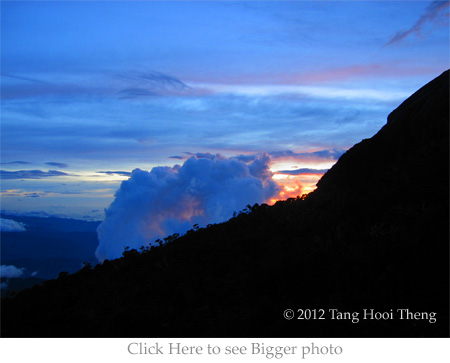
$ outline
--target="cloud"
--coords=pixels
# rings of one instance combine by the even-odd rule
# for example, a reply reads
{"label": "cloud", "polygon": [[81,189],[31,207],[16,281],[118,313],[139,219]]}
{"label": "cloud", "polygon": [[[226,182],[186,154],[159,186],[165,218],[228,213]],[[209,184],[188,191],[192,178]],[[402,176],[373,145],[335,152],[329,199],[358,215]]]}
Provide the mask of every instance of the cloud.
{"label": "cloud", "polygon": [[303,174],[312,175],[321,175],[325,174],[328,170],[329,169],[316,169],[304,168],[300,168],[302,169],[288,170],[284,170],[276,171],[277,174],[294,175],[305,175]]}
{"label": "cloud", "polygon": [[38,217],[46,218],[49,217],[57,217],[59,216],[55,215],[49,213],[45,211],[27,211],[7,210],[3,209],[2,208],[1,213],[9,215],[21,216]]}
{"label": "cloud", "polygon": [[148,89],[138,88],[128,88],[123,90],[118,93],[119,97],[119,98],[124,99],[135,98],[145,96],[156,96],[160,95],[158,93]]}
{"label": "cloud", "polygon": [[220,154],[202,153],[197,153],[185,152],[186,155],[190,156],[194,156],[198,159],[199,159],[203,158],[212,160],[215,159],[224,159],[225,157]]}
{"label": "cloud", "polygon": [[174,233],[184,233],[195,224],[203,226],[224,221],[232,217],[233,212],[242,210],[247,204],[262,203],[277,195],[280,188],[271,178],[269,167],[270,157],[266,154],[262,154],[251,163],[247,163],[220,155],[206,158],[190,157],[182,166],[166,167],[155,167],[150,172],[137,169],[133,170],[130,179],[122,182],[113,202],[105,212],[106,218],[98,228],[99,245],[95,255],[101,260],[120,257],[125,247],[137,248]]}
{"label": "cloud", "polygon": [[14,75],[2,76],[2,99],[9,100],[28,98],[69,97],[72,99],[84,99],[93,95],[124,99],[130,99],[141,97],[167,96],[172,95],[182,96],[197,92],[180,80],[172,76],[154,71],[148,71],[140,72],[132,71],[116,75],[107,72],[103,72],[90,74],[86,73],[82,74],[76,73],[61,75],[63,74],[41,73],[40,76],[46,78],[45,81],[33,80],[32,77],[25,77]]}
{"label": "cloud", "polygon": [[131,73],[128,75],[123,75],[118,77],[120,78],[130,80],[139,81],[143,81],[157,89],[165,89],[168,87],[176,89],[187,89],[191,88],[178,79],[172,76],[167,75],[159,72],[153,71],[147,72],[141,72]]}
{"label": "cloud", "polygon": [[170,156],[169,158],[172,159],[183,160],[186,158],[182,156]]}
{"label": "cloud", "polygon": [[298,153],[290,150],[280,151],[273,151],[268,154],[273,158],[283,158],[287,157],[295,159],[300,161],[307,160],[325,159],[328,160],[337,160],[344,154],[346,150],[338,148],[333,149],[319,150],[320,151]]}
{"label": "cloud", "polygon": [[72,97],[85,96],[91,94],[101,94],[106,92],[106,90],[100,89],[93,87],[90,88],[85,86],[81,86],[77,84],[67,83],[55,83],[50,82],[46,83],[28,85],[18,84],[7,84],[2,87],[2,100],[28,99],[37,98],[42,99],[50,96],[55,97]]}
{"label": "cloud", "polygon": [[[83,99],[59,97],[59,102],[53,102],[51,98],[37,99],[24,103],[41,107],[48,113],[46,119],[53,122],[43,122],[23,113],[22,102],[5,102],[5,121],[2,125],[2,131],[10,136],[3,141],[4,160],[30,160],[28,155],[40,155],[42,160],[59,161],[74,165],[80,160],[110,161],[114,160],[116,167],[127,168],[131,159],[136,160],[135,166],[142,165],[140,160],[159,166],[168,155],[187,157],[180,151],[215,151],[224,154],[234,154],[272,150],[286,144],[291,148],[302,146],[306,149],[335,146],[348,147],[359,141],[361,133],[365,137],[379,129],[391,107],[370,104],[370,107],[360,102],[344,104],[326,99],[298,99],[294,97],[251,97],[223,94],[205,97],[167,97],[136,102],[132,101],[134,110],[131,116],[129,103],[116,100],[115,92],[120,89],[119,80],[109,83],[110,77],[92,75],[97,84],[107,84],[111,86],[107,97],[94,97],[87,102]],[[344,127],[336,128],[336,122],[347,117],[349,112],[356,117]],[[77,76],[73,76],[74,81],[86,85],[93,82]],[[193,108],[188,104],[198,102],[201,106]],[[132,86],[132,82],[123,80],[124,86]],[[369,121],[373,127],[368,132],[366,127]],[[381,120],[374,127],[373,120]],[[60,159],[53,160],[56,154]],[[66,169],[50,168],[63,171]]]}
{"label": "cloud", "polygon": [[420,35],[424,26],[428,23],[432,22],[437,18],[442,16],[443,20],[448,18],[448,14],[442,13],[449,7],[450,1],[432,1],[425,10],[425,11],[416,23],[412,27],[407,30],[396,33],[384,46],[388,46],[401,41],[410,35],[414,33]]}
{"label": "cloud", "polygon": [[3,179],[40,179],[49,177],[62,176],[69,176],[69,174],[55,170],[50,170],[46,172],[41,170],[28,170],[10,171],[0,170],[0,177]]}
{"label": "cloud", "polygon": [[0,232],[22,232],[26,231],[25,225],[22,223],[13,220],[2,218],[0,218]]}
{"label": "cloud", "polygon": [[117,94],[120,99],[127,99],[141,97],[150,97],[168,95],[181,93],[182,94],[191,89],[191,88],[177,78],[168,75],[153,71],[142,73],[137,72],[123,75],[116,76],[120,80],[127,82],[127,88],[120,90]]}
{"label": "cloud", "polygon": [[[367,79],[373,77],[379,79],[384,77],[401,76],[410,77],[416,75],[421,75],[435,72],[432,66],[425,64],[418,64],[414,65],[405,63],[397,64],[394,62],[362,64],[339,66],[333,66],[310,71],[306,72],[302,71],[291,74],[280,74],[273,75],[274,79],[274,83],[291,84],[308,84],[325,83],[339,81],[354,80],[359,78],[364,80],[367,85]],[[396,99],[403,94],[398,92],[391,93],[392,97]]]}
{"label": "cloud", "polygon": [[17,278],[22,276],[24,272],[24,268],[18,268],[13,265],[1,265],[0,268],[0,276],[3,278]]}
{"label": "cloud", "polygon": [[[258,153],[256,154],[242,154],[235,157],[237,159],[246,163],[254,161],[260,154]],[[269,154],[270,156],[270,153]]]}
{"label": "cloud", "polygon": [[27,164],[31,164],[30,162],[22,161],[13,161],[11,162],[4,162],[0,163],[2,165],[10,165],[19,164],[23,165]]}
{"label": "cloud", "polygon": [[35,83],[46,83],[40,80],[27,77],[20,76],[7,74],[3,73],[0,74],[1,77],[5,77],[19,80],[24,81]]}
{"label": "cloud", "polygon": [[46,162],[48,163],[44,163],[47,165],[59,168],[67,168],[69,165],[65,163],[53,162]]}
{"label": "cloud", "polygon": [[33,192],[31,193],[26,193],[25,192],[24,197],[33,198],[38,198],[46,195],[48,193],[42,192],[43,193],[39,192]]}
{"label": "cloud", "polygon": [[129,177],[131,176],[131,172],[121,171],[98,171],[95,173],[100,173],[110,175],[118,175],[122,176]]}
{"label": "cloud", "polygon": [[36,191],[26,191],[15,189],[8,189],[0,192],[0,197],[4,198],[5,197],[28,197],[35,198],[45,196],[49,194],[53,194],[57,192]]}
{"label": "cloud", "polygon": [[[344,86],[333,86],[290,84],[208,84],[197,84],[197,86],[203,90],[207,90],[212,94],[234,95],[244,97],[276,97],[280,98],[289,96],[304,100],[313,99],[333,100],[372,101],[385,102],[395,100],[401,100],[408,96],[408,92],[390,89],[386,89],[380,90],[372,88],[368,88]],[[304,79],[314,80],[311,76]],[[321,79],[323,77],[318,77],[317,81]],[[347,76],[350,77],[350,70]]]}
{"label": "cloud", "polygon": [[[297,152],[290,150],[271,151],[267,153],[270,157],[273,162],[279,159],[288,159],[301,162],[312,161],[335,161],[339,159],[346,151],[346,150],[338,148],[328,149],[311,152]],[[251,162],[260,157],[261,153],[257,153],[253,154],[242,154],[235,157],[237,159],[244,162]]]}

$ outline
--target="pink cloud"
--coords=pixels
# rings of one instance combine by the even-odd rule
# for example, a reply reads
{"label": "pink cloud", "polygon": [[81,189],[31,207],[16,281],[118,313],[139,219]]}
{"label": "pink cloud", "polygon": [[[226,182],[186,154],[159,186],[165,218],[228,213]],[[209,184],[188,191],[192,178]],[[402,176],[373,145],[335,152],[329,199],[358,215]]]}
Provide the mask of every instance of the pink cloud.
{"label": "pink cloud", "polygon": [[424,65],[410,65],[403,63],[386,62],[384,63],[379,63],[352,65],[340,67],[336,67],[296,72],[270,73],[254,75],[236,75],[236,77],[229,76],[224,79],[220,78],[207,80],[198,78],[189,80],[193,82],[195,92],[201,95],[210,93],[214,93],[206,84],[213,84],[227,86],[253,86],[256,90],[258,85],[273,86],[309,85],[341,81],[358,78],[363,79],[369,77],[399,77],[403,76],[408,77],[418,75],[424,75],[438,73],[436,67]]}

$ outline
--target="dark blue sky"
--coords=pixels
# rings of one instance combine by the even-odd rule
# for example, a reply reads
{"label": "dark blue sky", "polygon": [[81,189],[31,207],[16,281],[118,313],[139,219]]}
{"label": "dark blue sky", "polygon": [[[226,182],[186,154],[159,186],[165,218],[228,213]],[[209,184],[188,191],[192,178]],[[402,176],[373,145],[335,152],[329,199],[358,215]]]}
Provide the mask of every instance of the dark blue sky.
{"label": "dark blue sky", "polygon": [[269,153],[271,171],[284,171],[274,177],[276,181],[305,192],[318,180],[318,172],[304,173],[298,169],[328,169],[343,151],[362,139],[372,136],[385,123],[388,113],[413,92],[449,67],[449,46],[448,1],[352,1],[232,2],[228,1],[136,2],[115,1],[73,2],[7,2],[1,1],[1,53],[2,209],[16,211],[43,211],[47,213],[100,218],[103,210],[113,199],[113,193],[134,168],[149,170],[155,166],[180,164],[192,154],[220,154],[230,158],[245,155],[252,160],[256,154]]}

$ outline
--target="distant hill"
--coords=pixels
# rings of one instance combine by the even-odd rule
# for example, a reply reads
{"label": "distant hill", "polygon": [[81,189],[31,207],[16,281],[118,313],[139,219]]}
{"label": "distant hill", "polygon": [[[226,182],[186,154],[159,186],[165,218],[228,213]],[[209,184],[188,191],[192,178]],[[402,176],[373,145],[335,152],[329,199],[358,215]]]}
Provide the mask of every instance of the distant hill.
{"label": "distant hill", "polygon": [[15,298],[2,300],[2,336],[7,337],[279,337],[449,337],[449,70],[419,90],[389,115],[388,122],[375,136],[356,145],[341,157],[334,167],[323,176],[316,191],[305,197],[279,202],[273,206],[257,205],[251,206],[227,222],[188,232],[185,236],[168,237],[164,246],[125,251],[123,258],[105,262],[92,268],[87,266],[75,274],[60,277],[19,293]]}
{"label": "distant hill", "polygon": [[26,278],[2,278],[1,281],[2,284],[6,283],[8,288],[1,288],[1,296],[2,298],[16,293],[27,288],[40,284],[46,280],[33,277],[28,277]]}

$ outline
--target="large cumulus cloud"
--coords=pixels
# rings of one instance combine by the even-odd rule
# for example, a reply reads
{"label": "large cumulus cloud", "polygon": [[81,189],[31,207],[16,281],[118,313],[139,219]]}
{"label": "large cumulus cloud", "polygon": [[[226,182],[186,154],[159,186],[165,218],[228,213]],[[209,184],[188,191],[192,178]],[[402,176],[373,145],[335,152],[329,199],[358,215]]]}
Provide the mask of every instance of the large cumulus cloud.
{"label": "large cumulus cloud", "polygon": [[155,167],[150,172],[136,169],[132,173],[129,179],[123,182],[116,193],[114,201],[105,212],[107,216],[98,229],[99,245],[95,255],[101,260],[119,257],[126,246],[137,248],[174,233],[184,233],[195,224],[202,226],[227,220],[237,211],[241,210],[248,204],[261,203],[267,201],[278,193],[280,188],[271,178],[269,167],[270,157],[265,153],[249,163],[217,154],[207,157],[191,156],[182,166],[166,167]]}

